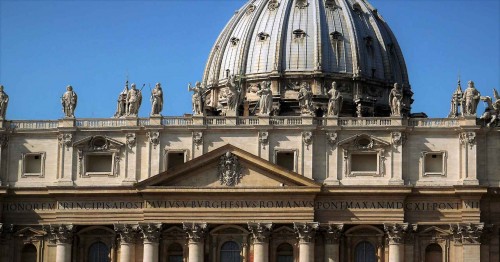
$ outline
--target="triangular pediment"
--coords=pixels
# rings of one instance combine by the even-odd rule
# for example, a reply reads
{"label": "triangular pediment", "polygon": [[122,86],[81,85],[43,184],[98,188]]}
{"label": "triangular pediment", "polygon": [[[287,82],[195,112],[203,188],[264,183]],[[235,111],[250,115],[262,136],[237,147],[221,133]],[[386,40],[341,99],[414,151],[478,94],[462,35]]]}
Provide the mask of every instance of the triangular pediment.
{"label": "triangular pediment", "polygon": [[150,187],[154,186],[171,187],[221,188],[262,188],[266,187],[270,188],[281,187],[313,187],[320,188],[322,185],[310,179],[288,170],[243,150],[228,144],[212,151],[176,167],[136,184],[140,187]]}
{"label": "triangular pediment", "polygon": [[100,136],[90,136],[74,142],[73,146],[77,148],[83,149],[86,151],[108,151],[114,149],[118,149],[124,146],[125,144],[121,142],[106,136],[102,136],[98,135]]}
{"label": "triangular pediment", "polygon": [[19,237],[30,237],[45,236],[47,233],[45,231],[36,229],[30,227],[26,227],[14,233],[14,236]]}
{"label": "triangular pediment", "polygon": [[347,149],[366,150],[382,148],[387,147],[391,145],[391,143],[371,135],[365,134],[359,134],[339,141],[338,146]]}

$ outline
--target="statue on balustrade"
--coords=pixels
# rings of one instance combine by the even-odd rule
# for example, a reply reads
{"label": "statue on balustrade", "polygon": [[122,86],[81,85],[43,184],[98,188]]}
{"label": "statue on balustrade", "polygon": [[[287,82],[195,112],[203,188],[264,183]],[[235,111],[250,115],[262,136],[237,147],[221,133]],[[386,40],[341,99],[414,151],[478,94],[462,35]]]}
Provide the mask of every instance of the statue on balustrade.
{"label": "statue on balustrade", "polygon": [[202,86],[200,82],[196,82],[194,87],[190,85],[192,84],[190,82],[188,85],[188,91],[192,91],[193,92],[192,97],[192,107],[193,115],[197,116],[202,115],[203,115],[204,103],[204,98],[206,91],[206,89]]}
{"label": "statue on balustrade", "polygon": [[158,116],[160,115],[163,108],[163,93],[160,82],[155,85],[155,87],[151,92],[151,97],[152,107],[151,116]]}
{"label": "statue on balustrade", "polygon": [[117,102],[117,108],[114,117],[117,118],[122,117],[126,115],[127,107],[127,95],[129,90],[128,86],[128,82],[127,80],[125,86],[123,90],[119,95]]}
{"label": "statue on balustrade", "polygon": [[340,113],[342,108],[343,101],[343,97],[339,91],[337,89],[337,83],[334,81],[331,88],[328,92],[329,98],[327,113],[328,116],[339,116]]}
{"label": "statue on balustrade", "polygon": [[498,126],[499,122],[500,114],[500,97],[497,90],[493,89],[494,96],[493,97],[495,98],[495,102],[492,101],[491,97],[487,96],[481,96],[481,98],[480,99],[487,103],[487,106],[483,115],[479,118],[485,120],[485,123],[486,121],[488,127],[497,126]]}
{"label": "statue on balustrade", "polygon": [[74,118],[74,112],[76,108],[77,104],[77,95],[73,90],[72,86],[70,85],[66,87],[66,91],[61,98],[61,101],[63,109],[64,114],[66,118]]}
{"label": "statue on balustrade", "polygon": [[271,86],[271,82],[267,81],[263,81],[260,85],[259,83],[260,89],[256,94],[260,96],[259,105],[259,115],[264,116],[268,116],[270,115],[272,110],[273,100]]}
{"label": "statue on balustrade", "polygon": [[469,81],[467,89],[464,91],[462,99],[462,112],[463,116],[475,116],[476,114],[477,107],[480,99],[480,94],[478,90],[476,89],[473,81]]}
{"label": "statue on balustrade", "polygon": [[9,96],[4,92],[4,86],[2,85],[0,85],[0,119],[5,119],[6,115],[6,112],[9,100]]}
{"label": "statue on balustrade", "polygon": [[389,95],[389,101],[391,109],[391,116],[401,116],[403,94],[400,85],[397,83],[395,83],[394,86]]}
{"label": "statue on balustrade", "polygon": [[448,117],[453,118],[458,117],[459,115],[459,109],[461,105],[461,102],[463,94],[460,81],[459,79],[457,88],[453,94],[451,100],[451,108]]}
{"label": "statue on balustrade", "polygon": [[303,82],[300,87],[298,94],[299,106],[301,111],[301,115],[304,116],[313,116],[314,112],[312,104],[312,100],[313,94],[310,87],[307,82]]}
{"label": "statue on balustrade", "polygon": [[132,83],[131,88],[127,93],[127,98],[126,96],[127,104],[127,110],[126,115],[129,116],[133,116],[137,117],[138,116],[138,112],[140,108],[142,101],[142,91],[137,89],[136,84]]}
{"label": "statue on balustrade", "polygon": [[227,96],[227,104],[229,115],[233,116],[237,116],[238,114],[237,110],[241,102],[241,89],[240,85],[236,82],[236,77],[235,75],[231,75],[228,80],[227,84],[226,85],[228,89]]}

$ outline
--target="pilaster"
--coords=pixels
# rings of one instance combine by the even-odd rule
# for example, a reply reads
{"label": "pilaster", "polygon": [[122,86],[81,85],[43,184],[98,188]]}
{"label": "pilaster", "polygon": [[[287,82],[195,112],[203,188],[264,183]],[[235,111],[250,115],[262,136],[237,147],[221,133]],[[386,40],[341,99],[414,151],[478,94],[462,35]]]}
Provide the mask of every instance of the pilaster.
{"label": "pilaster", "polygon": [[483,232],[484,227],[484,223],[470,223],[468,224],[450,224],[450,230],[453,235],[453,240],[456,246],[462,245],[462,254],[463,262],[470,262],[481,261],[481,236]]}

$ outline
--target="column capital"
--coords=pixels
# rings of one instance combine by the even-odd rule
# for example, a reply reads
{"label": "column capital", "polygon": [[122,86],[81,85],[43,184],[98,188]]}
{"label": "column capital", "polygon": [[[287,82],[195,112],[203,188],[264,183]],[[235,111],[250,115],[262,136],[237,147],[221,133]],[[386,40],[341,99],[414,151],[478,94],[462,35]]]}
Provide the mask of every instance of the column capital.
{"label": "column capital", "polygon": [[330,225],[326,226],[324,233],[325,240],[327,244],[339,244],[340,238],[341,238],[344,225],[345,224],[328,224]]}
{"label": "column capital", "polygon": [[248,229],[251,231],[253,240],[254,240],[254,243],[267,243],[269,240],[269,236],[270,236],[273,225],[272,223],[262,223],[248,222]]}
{"label": "column capital", "polygon": [[389,244],[403,244],[404,242],[404,237],[408,229],[408,223],[384,223],[384,231],[386,232],[388,240],[389,240]]}
{"label": "column capital", "polygon": [[49,238],[50,236],[51,240],[56,242],[56,244],[71,244],[73,239],[74,227],[72,224],[51,224],[45,228],[49,233]]}
{"label": "column capital", "polygon": [[470,244],[478,244],[482,241],[480,238],[483,232],[484,227],[484,223],[459,223],[457,224],[450,224],[450,232],[452,233],[453,239],[455,243]]}
{"label": "column capital", "polygon": [[130,244],[131,244],[135,243],[138,231],[139,225],[137,224],[114,224],[114,229],[116,233],[120,236],[120,239],[121,243]]}
{"label": "column capital", "polygon": [[139,224],[138,228],[143,235],[144,241],[146,243],[158,243],[159,241],[162,225],[161,223],[146,223],[142,224]]}
{"label": "column capital", "polygon": [[186,232],[189,240],[189,243],[192,243],[203,242],[207,228],[208,227],[207,223],[183,223],[183,228]]}
{"label": "column capital", "polygon": [[294,222],[294,228],[296,233],[297,233],[299,240],[300,243],[309,243],[314,242],[314,239],[316,231],[319,227],[319,223],[315,222],[305,222],[307,223],[301,222]]}

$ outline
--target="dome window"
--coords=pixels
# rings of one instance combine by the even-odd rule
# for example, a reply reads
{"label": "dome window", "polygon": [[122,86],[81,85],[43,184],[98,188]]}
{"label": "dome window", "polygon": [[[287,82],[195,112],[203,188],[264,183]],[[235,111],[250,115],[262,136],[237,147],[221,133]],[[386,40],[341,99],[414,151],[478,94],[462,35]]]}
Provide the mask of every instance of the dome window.
{"label": "dome window", "polygon": [[331,33],[330,34],[330,35],[333,41],[342,41],[342,34],[340,32],[336,31]]}
{"label": "dome window", "polygon": [[268,8],[271,12],[272,11],[276,10],[279,6],[279,4],[278,0],[271,0],[268,5]]}
{"label": "dome window", "polygon": [[293,31],[294,39],[301,39],[305,38],[306,34],[304,30],[300,29],[297,29]]}
{"label": "dome window", "polygon": [[236,37],[232,37],[230,40],[232,46],[236,46],[240,40],[240,39]]}
{"label": "dome window", "polygon": [[259,41],[265,41],[269,38],[269,34],[262,32],[261,31],[258,35]]}
{"label": "dome window", "polygon": [[325,0],[325,7],[328,9],[332,10],[333,11],[340,7],[337,4],[335,0]]}
{"label": "dome window", "polygon": [[363,13],[362,12],[362,11],[361,7],[359,3],[354,3],[353,6],[354,13],[355,12],[359,14]]}
{"label": "dome window", "polygon": [[307,0],[296,0],[295,7],[302,9],[308,7],[309,4]]}

